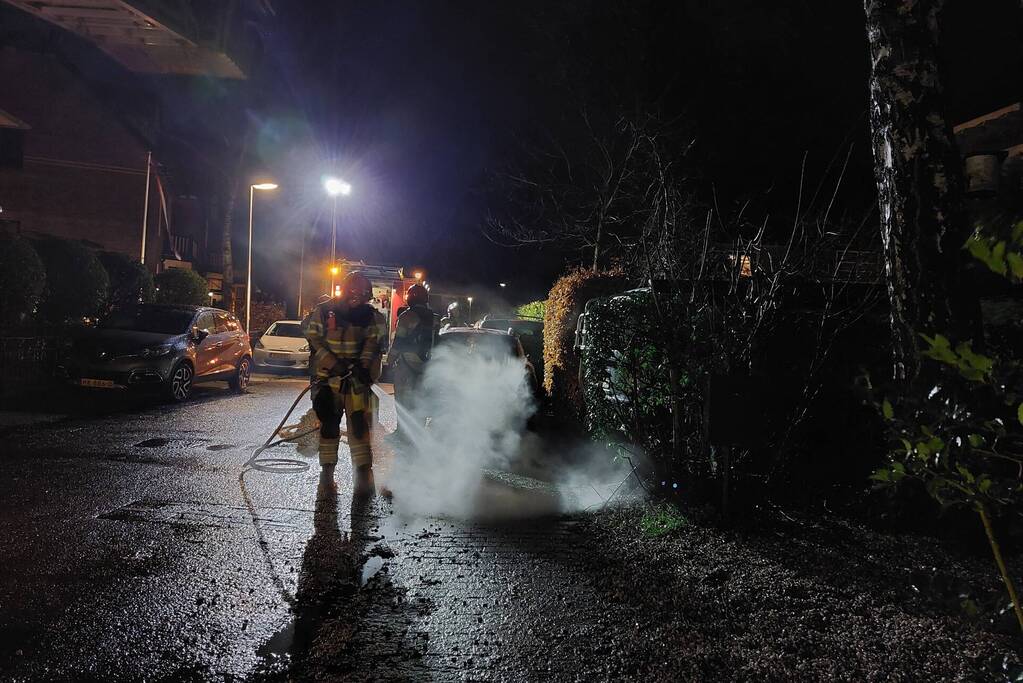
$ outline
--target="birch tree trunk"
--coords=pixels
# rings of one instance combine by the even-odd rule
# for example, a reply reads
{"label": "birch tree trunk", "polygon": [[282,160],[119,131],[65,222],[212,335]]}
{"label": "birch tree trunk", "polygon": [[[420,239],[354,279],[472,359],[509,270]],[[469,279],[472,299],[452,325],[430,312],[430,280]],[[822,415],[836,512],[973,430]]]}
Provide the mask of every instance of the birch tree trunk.
{"label": "birch tree trunk", "polygon": [[962,247],[970,231],[965,215],[961,163],[951,130],[944,117],[942,80],[939,65],[939,16],[944,0],[864,0],[871,62],[870,117],[887,285],[890,301],[895,378],[912,379],[920,372],[919,333],[942,332],[964,340],[972,336],[978,318],[961,281]]}

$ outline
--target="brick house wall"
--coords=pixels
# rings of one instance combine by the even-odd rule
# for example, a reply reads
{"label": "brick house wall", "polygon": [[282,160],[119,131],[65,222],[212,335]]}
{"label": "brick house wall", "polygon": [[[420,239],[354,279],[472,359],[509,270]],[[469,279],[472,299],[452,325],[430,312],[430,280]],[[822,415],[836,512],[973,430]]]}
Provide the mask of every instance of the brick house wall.
{"label": "brick house wall", "polygon": [[[121,252],[136,258],[140,256],[142,215],[144,203],[147,143],[116,116],[116,103],[103,101],[95,90],[51,55],[11,48],[0,49],[0,108],[31,127],[24,132],[22,165],[0,165],[0,226],[9,231],[87,240],[102,249]],[[160,203],[155,181],[151,186],[146,265],[154,271],[162,253],[163,236],[158,234]]]}

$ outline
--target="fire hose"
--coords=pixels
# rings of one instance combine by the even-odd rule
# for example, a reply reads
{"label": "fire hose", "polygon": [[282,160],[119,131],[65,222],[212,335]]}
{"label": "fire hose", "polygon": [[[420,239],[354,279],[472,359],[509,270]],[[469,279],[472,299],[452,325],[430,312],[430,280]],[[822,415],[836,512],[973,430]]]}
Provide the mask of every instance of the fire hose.
{"label": "fire hose", "polygon": [[[253,470],[277,474],[298,473],[308,470],[310,466],[307,461],[290,458],[262,458],[258,457],[265,451],[284,443],[290,442],[319,430],[319,424],[304,430],[292,433],[299,425],[290,426],[288,435],[281,435],[286,428],[285,424],[292,414],[300,401],[313,387],[326,385],[332,377],[313,381],[299,393],[282,419],[275,429],[262,445],[254,449],[249,459],[244,463],[239,481],[247,470]],[[343,381],[352,375],[350,371],[339,378]],[[278,435],[283,438],[274,440]]]}
{"label": "fire hose", "polygon": [[[280,422],[264,443],[255,449],[240,471],[238,481],[244,502],[252,520],[259,547],[271,578],[282,599],[290,606],[294,605],[295,598],[287,588],[276,569],[269,551],[269,547],[260,525],[256,509],[245,483],[244,477],[248,471],[253,470],[276,474],[302,473],[311,467],[307,461],[290,458],[259,458],[261,454],[268,449],[287,442],[291,442],[319,430],[319,425],[282,436],[286,423],[303,397],[315,386],[326,385],[330,378],[313,381],[299,393]],[[352,375],[350,371],[341,377],[342,381]],[[297,429],[300,425],[294,425],[289,431]],[[275,441],[278,436],[283,437]]]}

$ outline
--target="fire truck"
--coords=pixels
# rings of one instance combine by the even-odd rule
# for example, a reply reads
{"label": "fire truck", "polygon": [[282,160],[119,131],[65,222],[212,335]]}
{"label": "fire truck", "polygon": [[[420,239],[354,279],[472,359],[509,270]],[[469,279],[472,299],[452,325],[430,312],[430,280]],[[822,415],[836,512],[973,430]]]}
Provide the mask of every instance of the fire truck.
{"label": "fire truck", "polygon": [[[386,347],[389,347],[395,331],[399,312],[405,305],[405,291],[418,280],[412,273],[406,274],[405,269],[399,266],[368,264],[361,260],[348,260],[342,259],[337,262],[338,273],[335,277],[335,282],[339,282],[348,272],[357,271],[365,275],[372,283],[372,298],[369,303],[383,315],[387,323],[388,335]],[[339,294],[340,286],[335,284],[335,295]]]}

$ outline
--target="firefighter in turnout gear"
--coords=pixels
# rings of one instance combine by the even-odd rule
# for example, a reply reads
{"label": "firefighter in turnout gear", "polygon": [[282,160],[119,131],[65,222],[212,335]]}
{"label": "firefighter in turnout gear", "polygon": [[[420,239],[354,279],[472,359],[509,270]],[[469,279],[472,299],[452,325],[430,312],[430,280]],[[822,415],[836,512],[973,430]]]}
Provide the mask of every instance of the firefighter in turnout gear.
{"label": "firefighter in turnout gear", "polygon": [[409,432],[408,422],[417,411],[423,373],[433,347],[439,325],[439,318],[428,306],[429,293],[422,284],[414,284],[408,288],[406,296],[407,307],[397,319],[394,341],[389,354],[393,377],[396,403],[403,409],[398,411],[398,425],[394,437],[408,441],[415,436]]}
{"label": "firefighter in turnout gear", "polygon": [[386,323],[382,315],[367,303],[372,295],[372,286],[369,280],[359,272],[352,272],[342,280],[340,296],[318,305],[311,314],[305,331],[314,359],[314,377],[321,384],[314,388],[313,407],[320,421],[319,460],[323,468],[334,468],[338,459],[341,416],[345,415],[347,440],[351,454],[356,493],[361,495],[373,492],[372,457],[370,434],[372,422],[371,385],[380,377],[381,341],[386,338]]}

